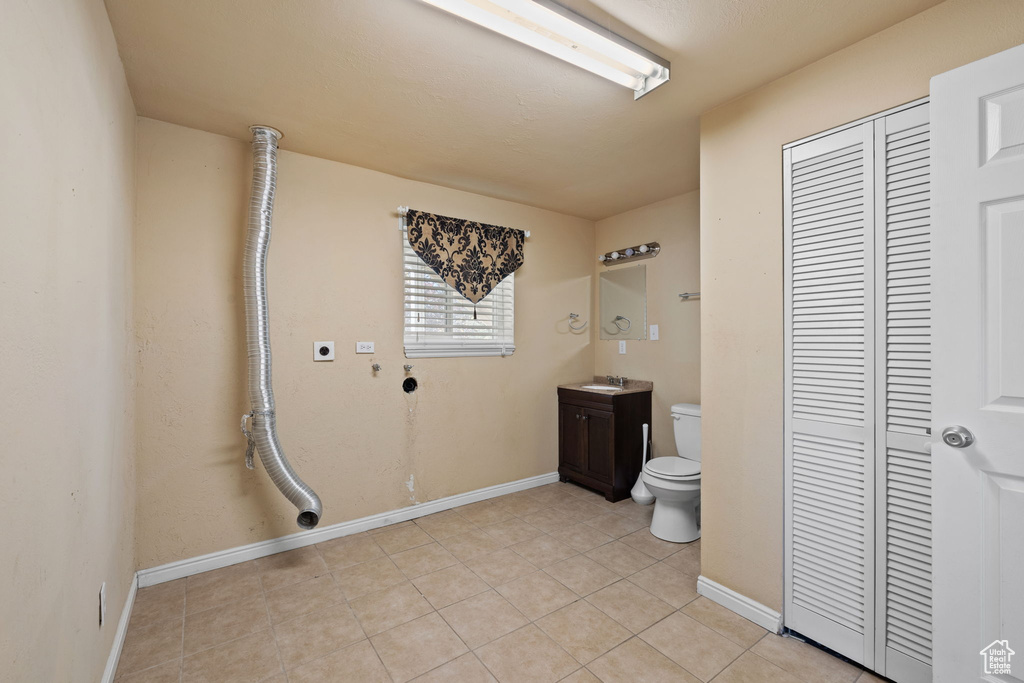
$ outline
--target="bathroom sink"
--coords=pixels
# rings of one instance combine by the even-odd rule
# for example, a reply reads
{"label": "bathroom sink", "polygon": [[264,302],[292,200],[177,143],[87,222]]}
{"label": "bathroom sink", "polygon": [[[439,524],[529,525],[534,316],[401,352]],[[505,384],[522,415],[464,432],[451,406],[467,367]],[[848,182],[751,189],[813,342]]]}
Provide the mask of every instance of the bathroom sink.
{"label": "bathroom sink", "polygon": [[590,385],[583,385],[581,388],[585,390],[593,390],[608,391],[613,392],[622,391],[623,388],[609,385],[602,385],[592,384]]}

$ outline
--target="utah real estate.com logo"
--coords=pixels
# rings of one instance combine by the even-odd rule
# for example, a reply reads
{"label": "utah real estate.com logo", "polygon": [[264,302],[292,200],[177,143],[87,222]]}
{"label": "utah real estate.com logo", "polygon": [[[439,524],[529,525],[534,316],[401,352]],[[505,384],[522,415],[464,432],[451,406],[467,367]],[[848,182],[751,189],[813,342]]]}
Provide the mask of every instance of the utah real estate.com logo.
{"label": "utah real estate.com logo", "polygon": [[980,652],[983,662],[984,674],[989,675],[1007,675],[1011,674],[1011,657],[1016,653],[1009,646],[1008,641],[1004,639],[994,641]]}

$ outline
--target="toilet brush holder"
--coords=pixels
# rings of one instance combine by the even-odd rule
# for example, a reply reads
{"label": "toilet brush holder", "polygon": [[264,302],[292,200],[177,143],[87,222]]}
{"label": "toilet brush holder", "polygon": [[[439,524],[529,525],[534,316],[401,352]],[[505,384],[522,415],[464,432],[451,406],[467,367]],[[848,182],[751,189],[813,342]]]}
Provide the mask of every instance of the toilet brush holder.
{"label": "toilet brush holder", "polygon": [[643,481],[643,468],[647,460],[647,454],[649,425],[645,423],[642,427],[643,437],[643,446],[640,473],[636,482],[631,491],[631,496],[634,502],[641,505],[649,505],[655,502],[655,496],[650,493]]}

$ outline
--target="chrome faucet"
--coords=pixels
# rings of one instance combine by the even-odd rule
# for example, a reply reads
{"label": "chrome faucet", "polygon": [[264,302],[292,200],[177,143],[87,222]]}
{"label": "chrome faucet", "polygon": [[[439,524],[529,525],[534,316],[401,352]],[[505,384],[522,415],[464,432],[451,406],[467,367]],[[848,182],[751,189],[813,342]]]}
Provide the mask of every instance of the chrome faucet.
{"label": "chrome faucet", "polygon": [[606,378],[609,384],[616,385],[620,387],[624,387],[624,385],[628,378],[624,376],[620,377],[608,375]]}

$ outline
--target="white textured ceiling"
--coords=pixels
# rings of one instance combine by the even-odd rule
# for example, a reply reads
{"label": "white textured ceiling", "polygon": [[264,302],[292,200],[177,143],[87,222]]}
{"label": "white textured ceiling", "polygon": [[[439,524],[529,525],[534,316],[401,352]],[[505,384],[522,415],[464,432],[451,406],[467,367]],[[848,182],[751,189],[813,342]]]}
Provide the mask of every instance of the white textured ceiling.
{"label": "white textured ceiling", "polygon": [[635,103],[629,90],[414,0],[105,0],[138,114],[246,140],[250,123],[273,125],[285,132],[282,148],[596,220],[698,187],[698,117],[701,112],[792,71],[934,5],[940,0],[565,0],[563,4],[671,61],[671,81]]}

